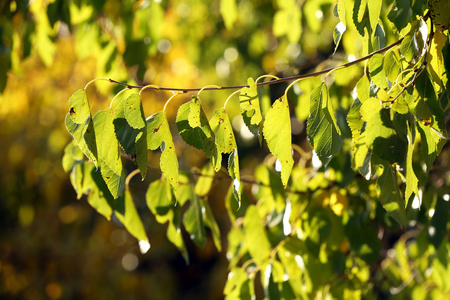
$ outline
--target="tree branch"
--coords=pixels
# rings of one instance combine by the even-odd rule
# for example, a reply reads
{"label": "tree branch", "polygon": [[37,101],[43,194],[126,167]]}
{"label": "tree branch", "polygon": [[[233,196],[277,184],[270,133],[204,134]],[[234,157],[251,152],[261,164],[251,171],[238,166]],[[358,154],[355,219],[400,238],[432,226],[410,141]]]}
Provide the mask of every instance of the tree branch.
{"label": "tree branch", "polygon": [[[363,57],[353,61],[341,65],[334,68],[331,68],[316,72],[288,77],[278,79],[266,82],[257,83],[257,86],[262,86],[275,84],[283,82],[291,81],[300,79],[316,77],[333,71],[339,69],[348,67],[366,60],[371,58],[374,54],[382,53],[398,45],[402,42],[403,38],[390,45],[378,50],[371,53]],[[131,85],[111,79],[109,79],[110,82],[118,84],[124,86],[129,89],[141,89],[145,87],[149,89],[165,91],[169,91],[185,93],[203,90],[234,90],[241,89],[249,85],[226,86],[222,86],[202,88],[179,88],[165,87],[149,86]]]}

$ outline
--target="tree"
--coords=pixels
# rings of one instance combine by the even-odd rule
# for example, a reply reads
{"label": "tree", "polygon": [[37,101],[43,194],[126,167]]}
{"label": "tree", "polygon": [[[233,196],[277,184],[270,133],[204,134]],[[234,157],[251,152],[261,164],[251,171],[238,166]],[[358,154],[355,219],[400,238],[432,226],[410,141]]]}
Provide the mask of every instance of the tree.
{"label": "tree", "polygon": [[[151,3],[124,4],[120,12],[103,5],[90,6],[81,0],[65,7],[63,0],[55,2],[46,9],[50,26],[60,20],[74,28],[80,54],[87,50],[82,44],[88,44],[103,57],[99,76],[71,96],[65,123],[74,140],[65,149],[63,164],[79,197],[86,193],[89,204],[107,218],[117,217],[142,246],[148,246],[147,210],[166,228],[167,238],[179,249],[188,263],[187,237],[201,248],[211,237],[218,251],[226,251],[229,264],[229,276],[223,291],[228,298],[249,298],[256,293],[272,299],[324,297],[328,295],[335,298],[395,296],[425,298],[427,294],[444,297],[450,292],[446,279],[450,271],[447,261],[449,256],[448,225],[449,203],[447,150],[449,43],[447,1],[305,1],[277,1],[276,5],[222,0],[211,4],[213,21],[192,6],[189,13],[198,17],[184,29],[174,25],[164,33],[161,24],[172,17],[175,7],[180,20],[186,15],[186,6]],[[184,80],[193,68],[179,57],[167,58],[177,48],[179,36],[188,37],[187,53],[203,78],[214,78],[210,65],[228,86],[213,86],[207,80],[205,88],[190,88],[191,79]],[[91,108],[91,85],[107,91],[101,80],[116,84],[109,108],[95,112]],[[94,17],[81,18],[86,7],[106,13],[113,26],[101,28],[112,36],[105,39]],[[256,66],[260,61],[283,57],[291,58],[290,67],[279,70],[277,74],[246,79],[258,72],[270,73],[281,65]],[[217,212],[224,199],[230,226],[218,226]],[[231,90],[219,104],[203,96],[210,89],[208,95]],[[155,104],[164,90],[174,91],[162,107]],[[179,77],[153,75],[166,70],[169,64]],[[216,32],[223,33],[234,47],[219,42]],[[114,36],[114,24],[123,24],[123,34]],[[126,73],[115,61],[123,62],[134,72]],[[103,38],[93,45],[88,33]],[[235,60],[235,79],[227,77]],[[138,184],[135,176],[139,173],[144,182]],[[245,131],[254,136],[248,144]],[[217,17],[220,10],[225,27]],[[266,24],[265,29],[257,29],[259,24]],[[287,55],[277,53],[285,48]]]}

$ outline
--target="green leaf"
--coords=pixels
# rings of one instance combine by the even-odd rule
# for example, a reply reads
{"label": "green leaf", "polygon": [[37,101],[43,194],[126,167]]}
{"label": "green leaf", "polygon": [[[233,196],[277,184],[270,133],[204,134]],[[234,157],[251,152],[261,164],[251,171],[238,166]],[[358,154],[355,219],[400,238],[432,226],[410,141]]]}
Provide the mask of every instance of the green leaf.
{"label": "green leaf", "polygon": [[175,203],[173,194],[169,183],[166,180],[160,179],[152,182],[149,186],[146,193],[146,202],[148,207],[156,218],[159,223],[164,223],[168,220],[160,217],[167,215],[172,208],[173,208]]}
{"label": "green leaf", "polygon": [[215,172],[214,169],[211,164],[205,164],[201,170],[201,175],[198,179],[196,183],[194,191],[198,196],[203,197],[207,195],[211,189],[214,180],[214,176]]}
{"label": "green leaf", "polygon": [[380,15],[382,4],[382,0],[368,0],[367,2],[369,17],[369,21],[372,33],[376,33],[376,29],[378,25],[378,20]]}
{"label": "green leaf", "polygon": [[442,140],[435,130],[431,127],[426,125],[421,122],[418,122],[418,130],[421,136],[420,154],[422,158],[426,165],[428,173],[430,171],[437,156],[439,154],[446,142],[445,140]]}
{"label": "green leaf", "polygon": [[220,3],[220,12],[224,21],[225,25],[228,30],[232,29],[234,24],[238,17],[238,12],[236,4],[236,0],[221,0]]}
{"label": "green leaf", "polygon": [[204,220],[203,212],[203,208],[200,201],[199,197],[193,192],[193,188],[191,186],[190,191],[190,205],[184,215],[183,219],[183,223],[186,230],[190,235],[191,240],[199,247],[204,247],[206,240],[206,234],[203,220]]}
{"label": "green leaf", "polygon": [[179,185],[179,179],[178,168],[179,168],[177,156],[170,129],[166,115],[164,111],[151,115],[147,120],[147,147],[152,150],[156,150],[160,146],[162,153],[160,160],[160,167],[167,181],[172,185],[175,190],[177,190]]}
{"label": "green leaf", "polygon": [[[188,144],[197,148],[203,151],[208,159],[209,158],[216,171],[220,170],[221,166],[221,154],[215,142],[215,137],[204,112],[197,97],[193,96],[191,101],[180,106],[177,113],[176,122],[177,128],[182,139]],[[197,125],[196,127],[191,127],[190,123]],[[196,111],[199,109],[198,113],[192,113],[192,111]],[[190,108],[192,103],[192,109]],[[195,121],[199,119],[199,122]]]}
{"label": "green leaf", "polygon": [[356,87],[358,98],[362,104],[364,102],[370,97],[370,80],[366,77],[368,76],[362,76],[358,82],[357,81]]}
{"label": "green leaf", "polygon": [[250,279],[245,270],[239,267],[234,267],[228,275],[228,279],[224,288],[225,300],[241,299],[245,300],[249,300],[254,299],[253,283]]}
{"label": "green leaf", "polygon": [[379,259],[381,247],[381,242],[377,235],[377,230],[373,221],[367,218],[365,214],[358,214],[351,217],[350,218],[345,226],[345,232],[348,238],[350,245],[351,250],[353,250],[357,256],[364,260],[369,265],[373,264]]}
{"label": "green leaf", "polygon": [[137,152],[136,146],[137,142],[141,136],[141,132],[145,132],[145,127],[140,129],[136,129],[130,126],[127,121],[125,117],[125,111],[126,99],[120,98],[116,100],[113,111],[113,121],[116,137],[119,142],[120,146],[124,149],[125,152],[133,158],[136,156]]}
{"label": "green leaf", "polygon": [[367,18],[367,4],[368,0],[357,0],[354,2],[352,19],[355,26],[361,36],[364,36],[365,34],[364,28],[369,26],[370,25],[369,20],[369,18]]}
{"label": "green leaf", "polygon": [[136,129],[141,129],[146,126],[145,125],[145,116],[139,94],[131,94],[127,99],[125,103],[124,110],[124,114],[127,121],[130,126]]}
{"label": "green leaf", "polygon": [[373,115],[377,113],[382,109],[382,104],[381,106],[380,100],[374,97],[371,97],[361,105],[361,110],[360,112],[362,120],[367,122]]}
{"label": "green leaf", "polygon": [[396,29],[398,31],[402,30],[408,23],[413,13],[411,7],[412,9],[411,1],[409,0],[395,0],[391,7],[391,8],[387,16],[390,22],[391,21],[395,27],[392,29]]}
{"label": "green leaf", "polygon": [[377,24],[372,41],[372,47],[373,51],[376,51],[381,49],[385,47],[385,32],[383,28],[380,24]]}
{"label": "green leaf", "polygon": [[247,209],[243,222],[243,226],[245,234],[245,238],[246,246],[250,255],[254,260],[257,266],[261,266],[265,264],[270,256],[271,250],[271,246],[267,237],[267,233],[266,233],[262,219],[259,214],[257,209],[255,205],[250,205]]}
{"label": "green leaf", "polygon": [[200,199],[201,205],[205,210],[204,215],[204,224],[211,229],[211,231],[214,243],[218,251],[221,252],[222,248],[221,241],[221,236],[219,228],[213,214],[211,209],[207,201]]}
{"label": "green leaf", "polygon": [[389,51],[385,54],[383,66],[385,74],[387,79],[392,82],[396,82],[396,80],[401,71],[399,62],[396,54],[395,51]]}
{"label": "green leaf", "polygon": [[76,164],[82,163],[84,159],[84,155],[80,148],[78,146],[75,140],[73,140],[68,144],[67,144],[64,150],[64,153],[62,161],[63,168],[65,172],[70,172]]}
{"label": "green leaf", "polygon": [[369,64],[369,70],[371,79],[379,88],[384,89],[388,89],[389,87],[386,80],[386,76],[383,65],[384,57],[380,54],[376,54],[370,59]]}
{"label": "green leaf", "polygon": [[277,100],[276,100],[266,115],[263,128],[263,134],[269,149],[272,154],[277,157],[281,164],[281,177],[284,187],[286,187],[293,167],[294,161],[292,155],[291,126],[289,108],[288,100],[286,95],[285,95]]}
{"label": "green leaf", "polygon": [[257,85],[251,77],[246,81],[249,87],[245,87],[241,89],[239,97],[240,105],[240,111],[244,118],[244,122],[251,131],[252,125],[259,125],[262,120],[261,108],[257,90]]}
{"label": "green leaf", "polygon": [[401,43],[400,48],[400,50],[407,62],[411,62],[416,56],[419,50],[418,47],[418,42],[416,37],[416,33],[418,29],[418,27],[420,23],[417,21],[412,24],[410,31],[406,34],[406,35]]}
{"label": "green leaf", "polygon": [[98,149],[98,156],[101,173],[114,199],[118,198],[122,193],[125,187],[125,184],[122,178],[122,162],[120,154],[118,142],[114,133],[114,128],[110,111],[109,109],[98,112],[93,118],[94,128],[96,135],[96,142]]}
{"label": "green leaf", "polygon": [[396,123],[401,123],[402,121],[399,114],[395,114],[392,120],[391,118],[389,109],[383,109],[372,115],[368,120],[366,126],[366,144],[372,152],[375,155],[382,159],[392,163],[396,162],[400,164],[404,162],[407,145],[406,137],[396,131]]}
{"label": "green leaf", "polygon": [[236,199],[240,208],[241,204],[241,196],[240,187],[241,183],[240,180],[239,161],[238,157],[237,148],[230,154],[228,162],[228,170],[230,175],[233,180],[232,184],[232,188],[233,194]]}
{"label": "green leaf", "polygon": [[95,134],[92,118],[89,115],[84,122],[80,124],[74,123],[68,112],[65,119],[65,124],[68,131],[73,137],[81,151],[85,154],[87,158],[93,162],[97,167],[98,163],[97,154],[97,150]]}
{"label": "green leaf", "polygon": [[358,98],[356,98],[353,103],[347,116],[347,121],[352,133],[352,166],[355,168],[359,168],[363,166],[366,156],[369,150],[365,142],[365,133],[361,131],[363,131],[364,120],[362,119],[361,110],[362,105]]}
{"label": "green leaf", "polygon": [[415,175],[412,162],[413,162],[413,156],[415,141],[415,127],[413,127],[407,122],[408,128],[408,144],[406,160],[406,183],[405,200],[408,202],[413,192],[416,197],[420,197],[418,190],[418,179]]}
{"label": "green leaf", "polygon": [[307,134],[310,142],[323,164],[326,166],[331,159],[332,155],[338,152],[343,144],[343,140],[340,134],[340,130],[336,123],[328,92],[327,86],[323,83],[311,93],[310,102],[310,115],[307,122]]}
{"label": "green leaf", "polygon": [[340,42],[343,35],[346,30],[346,27],[342,21],[336,25],[336,26],[333,31],[333,38],[335,45],[334,53],[336,52]]}
{"label": "green leaf", "polygon": [[229,153],[236,149],[236,142],[233,131],[231,123],[224,107],[216,110],[213,116],[210,121],[210,126],[214,133],[215,137],[215,141],[221,153]]}
{"label": "green leaf", "polygon": [[69,114],[74,124],[81,124],[85,123],[86,119],[91,116],[89,104],[86,93],[85,89],[81,89],[77,91],[70,97],[69,102]]}
{"label": "green leaf", "polygon": [[139,240],[148,241],[146,233],[132,198],[131,194],[128,189],[125,190],[124,201],[124,211],[115,211],[115,213],[118,218],[123,224],[128,231],[132,235]]}
{"label": "green leaf", "polygon": [[384,171],[377,181],[377,188],[380,201],[384,208],[389,214],[392,217],[401,225],[406,225],[406,220],[405,201],[400,192],[399,187],[397,182],[398,180],[396,170],[389,164],[383,164]]}

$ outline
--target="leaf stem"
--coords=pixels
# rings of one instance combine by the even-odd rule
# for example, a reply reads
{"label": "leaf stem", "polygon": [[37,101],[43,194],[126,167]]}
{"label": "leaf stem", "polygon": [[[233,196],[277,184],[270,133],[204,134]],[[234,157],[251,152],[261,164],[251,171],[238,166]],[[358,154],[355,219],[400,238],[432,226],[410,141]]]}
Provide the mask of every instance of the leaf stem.
{"label": "leaf stem", "polygon": [[280,78],[274,75],[266,74],[267,75],[262,75],[256,79],[255,83],[258,84],[258,81],[263,78],[273,78],[277,80],[280,80]]}
{"label": "leaf stem", "polygon": [[111,101],[110,105],[110,109],[111,109],[114,101],[119,95],[125,91],[132,89],[133,88],[127,87],[126,88],[117,93]]}
{"label": "leaf stem", "polygon": [[104,78],[98,78],[94,79],[90,81],[85,85],[84,90],[87,90],[88,86],[92,83],[96,81],[110,81],[110,79]]}
{"label": "leaf stem", "polygon": [[155,85],[147,85],[143,87],[139,92],[139,96],[141,96],[141,94],[144,90],[148,88],[152,88],[158,90],[160,89],[160,87]]}
{"label": "leaf stem", "polygon": [[176,92],[176,93],[172,91],[173,93],[173,94],[165,103],[165,104],[163,108],[163,112],[167,111],[166,110],[166,108],[169,102],[176,96],[183,93],[184,92]]}
{"label": "leaf stem", "polygon": [[127,177],[125,181],[126,188],[127,187],[129,186],[129,183],[132,177],[133,177],[141,171],[138,169],[136,169],[130,173]]}
{"label": "leaf stem", "polygon": [[230,95],[229,96],[226,100],[224,104],[224,108],[226,111],[226,106],[230,98],[241,91],[242,90],[238,90],[234,92]]}

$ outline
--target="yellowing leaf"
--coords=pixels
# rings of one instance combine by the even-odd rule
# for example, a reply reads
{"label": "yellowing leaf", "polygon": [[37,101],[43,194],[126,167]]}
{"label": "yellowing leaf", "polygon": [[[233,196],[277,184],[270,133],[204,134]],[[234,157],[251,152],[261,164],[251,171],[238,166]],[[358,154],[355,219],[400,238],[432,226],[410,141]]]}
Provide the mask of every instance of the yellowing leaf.
{"label": "yellowing leaf", "polygon": [[263,129],[263,134],[271,153],[277,157],[281,164],[281,177],[284,187],[286,187],[293,167],[294,161],[292,155],[291,126],[288,99],[285,94],[283,97],[275,101],[275,102],[266,114]]}
{"label": "yellowing leaf", "polygon": [[243,225],[245,234],[245,240],[247,248],[251,256],[254,260],[257,266],[263,265],[269,257],[271,252],[271,246],[267,237],[267,233],[264,229],[264,225],[262,219],[259,214],[257,209],[255,205],[250,205],[247,209],[244,219]]}
{"label": "yellowing leaf", "polygon": [[248,78],[247,83],[250,87],[245,87],[241,89],[239,97],[241,114],[244,115],[250,119],[250,123],[245,125],[249,126],[250,125],[258,125],[262,120],[262,116],[261,112],[260,103],[257,90],[257,86],[252,78]]}

